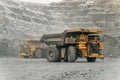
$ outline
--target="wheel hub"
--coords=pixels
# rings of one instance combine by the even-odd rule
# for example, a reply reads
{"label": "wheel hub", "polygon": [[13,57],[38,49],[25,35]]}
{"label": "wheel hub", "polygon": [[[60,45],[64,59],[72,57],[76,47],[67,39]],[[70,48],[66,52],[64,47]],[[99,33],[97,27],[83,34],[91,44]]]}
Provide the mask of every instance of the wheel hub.
{"label": "wheel hub", "polygon": [[53,52],[50,52],[49,55],[51,57],[53,57]]}

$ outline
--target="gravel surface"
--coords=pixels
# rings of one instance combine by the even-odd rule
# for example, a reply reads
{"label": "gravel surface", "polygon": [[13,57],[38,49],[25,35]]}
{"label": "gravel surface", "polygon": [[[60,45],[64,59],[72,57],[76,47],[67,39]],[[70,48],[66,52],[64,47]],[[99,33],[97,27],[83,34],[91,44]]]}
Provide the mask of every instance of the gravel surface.
{"label": "gravel surface", "polygon": [[53,63],[48,62],[46,59],[31,59],[13,58],[1,58],[0,61],[0,80],[120,80],[119,73],[120,75],[120,58],[115,59],[113,58],[105,58],[105,60],[99,60],[99,59],[94,63],[89,63],[84,59],[78,59],[76,62],[72,63],[61,62]]}

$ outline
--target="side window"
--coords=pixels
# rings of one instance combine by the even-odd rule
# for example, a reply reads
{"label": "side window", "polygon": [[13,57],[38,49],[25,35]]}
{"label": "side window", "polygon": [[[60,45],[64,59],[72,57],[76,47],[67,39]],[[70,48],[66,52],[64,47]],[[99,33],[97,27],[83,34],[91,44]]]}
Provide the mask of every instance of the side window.
{"label": "side window", "polygon": [[74,43],[75,41],[75,36],[76,38],[75,34],[71,33],[72,34],[67,34],[67,36],[65,38],[65,43]]}
{"label": "side window", "polygon": [[79,34],[77,35],[76,36],[75,38],[77,43],[78,42],[80,41],[80,35]]}

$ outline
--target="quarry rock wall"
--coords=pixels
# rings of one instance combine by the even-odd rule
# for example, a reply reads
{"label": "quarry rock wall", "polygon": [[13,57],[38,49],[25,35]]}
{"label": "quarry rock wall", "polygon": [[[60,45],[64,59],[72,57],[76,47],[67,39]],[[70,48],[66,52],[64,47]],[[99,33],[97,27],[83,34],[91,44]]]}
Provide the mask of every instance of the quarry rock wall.
{"label": "quarry rock wall", "polygon": [[44,34],[55,33],[62,32],[67,29],[89,28],[92,29],[101,29],[105,31],[105,37],[104,39],[105,43],[104,47],[105,47],[104,53],[108,56],[118,56],[120,51],[120,45],[119,47],[120,41],[120,1],[118,0],[71,0],[63,0],[62,2],[56,3],[46,4],[42,4],[26,3],[13,0],[0,0],[0,53],[1,51],[0,56],[17,56],[19,52],[18,50],[20,41],[20,39],[27,38],[39,38]]}

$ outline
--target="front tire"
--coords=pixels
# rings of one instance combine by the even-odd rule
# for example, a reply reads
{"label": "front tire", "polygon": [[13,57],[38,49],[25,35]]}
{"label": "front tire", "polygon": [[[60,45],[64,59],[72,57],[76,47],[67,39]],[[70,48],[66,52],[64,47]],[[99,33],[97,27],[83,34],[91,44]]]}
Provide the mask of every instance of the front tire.
{"label": "front tire", "polygon": [[57,49],[59,53],[58,52],[59,55],[58,60],[55,62],[61,62],[62,58],[61,60],[61,48],[59,47],[57,47]]}
{"label": "front tire", "polygon": [[71,46],[69,46],[68,51],[68,61],[70,62],[74,62],[76,59],[76,51],[75,47]]}
{"label": "front tire", "polygon": [[96,60],[96,58],[87,57],[87,61],[90,62],[95,62]]}
{"label": "front tire", "polygon": [[46,57],[49,62],[57,62],[59,58],[59,52],[57,48],[49,47],[46,51]]}

